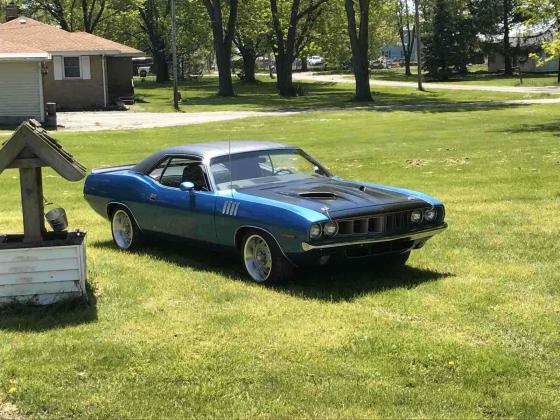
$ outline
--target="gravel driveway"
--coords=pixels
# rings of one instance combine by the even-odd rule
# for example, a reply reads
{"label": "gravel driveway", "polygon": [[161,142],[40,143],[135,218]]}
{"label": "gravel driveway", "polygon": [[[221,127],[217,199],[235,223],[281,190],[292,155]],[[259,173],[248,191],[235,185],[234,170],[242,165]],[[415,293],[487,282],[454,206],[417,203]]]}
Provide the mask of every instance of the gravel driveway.
{"label": "gravel driveway", "polygon": [[461,102],[453,103],[435,103],[392,105],[379,105],[348,107],[320,108],[314,109],[263,111],[224,111],[189,113],[178,112],[170,113],[115,111],[83,112],[61,112],[57,114],[59,127],[67,131],[88,131],[137,129],[163,127],[180,126],[232,120],[254,117],[280,117],[315,112],[328,112],[362,110],[376,111],[399,110],[407,110],[427,108],[433,109],[444,108],[462,108],[466,107],[479,108],[498,106],[515,106],[537,104],[560,104],[560,97],[552,99],[537,99],[502,101]]}

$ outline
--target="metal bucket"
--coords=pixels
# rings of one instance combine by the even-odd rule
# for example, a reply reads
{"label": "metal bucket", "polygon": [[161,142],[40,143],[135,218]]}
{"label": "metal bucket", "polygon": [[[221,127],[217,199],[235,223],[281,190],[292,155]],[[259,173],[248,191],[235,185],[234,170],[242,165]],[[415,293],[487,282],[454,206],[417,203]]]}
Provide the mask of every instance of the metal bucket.
{"label": "metal bucket", "polygon": [[45,214],[45,218],[55,232],[61,232],[65,231],[68,227],[68,222],[66,214],[64,208],[54,208]]}

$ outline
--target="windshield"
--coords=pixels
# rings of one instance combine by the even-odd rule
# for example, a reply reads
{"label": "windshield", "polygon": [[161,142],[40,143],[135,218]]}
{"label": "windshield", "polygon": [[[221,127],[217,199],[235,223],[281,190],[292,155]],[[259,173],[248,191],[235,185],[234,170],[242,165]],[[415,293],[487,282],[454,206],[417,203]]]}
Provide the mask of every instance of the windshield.
{"label": "windshield", "polygon": [[222,156],[212,159],[210,163],[210,169],[218,190],[224,190],[232,188],[236,189],[277,182],[284,182],[329,176],[326,171],[307,157],[300,150],[267,150],[254,152]]}

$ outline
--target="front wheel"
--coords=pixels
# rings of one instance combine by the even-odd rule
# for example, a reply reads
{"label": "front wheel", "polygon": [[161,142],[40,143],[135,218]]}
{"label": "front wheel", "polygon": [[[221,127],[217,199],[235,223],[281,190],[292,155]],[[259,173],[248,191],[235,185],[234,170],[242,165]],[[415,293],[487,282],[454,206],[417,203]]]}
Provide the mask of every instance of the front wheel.
{"label": "front wheel", "polygon": [[141,232],[133,218],[128,211],[123,208],[117,208],[112,215],[111,222],[112,234],[114,242],[120,249],[127,250],[132,250],[140,248],[143,243],[143,238]]}
{"label": "front wheel", "polygon": [[293,272],[293,268],[280,249],[276,242],[269,235],[259,231],[250,231],[243,238],[241,249],[243,265],[247,273],[253,281],[260,283],[269,284],[283,282],[290,279]]}

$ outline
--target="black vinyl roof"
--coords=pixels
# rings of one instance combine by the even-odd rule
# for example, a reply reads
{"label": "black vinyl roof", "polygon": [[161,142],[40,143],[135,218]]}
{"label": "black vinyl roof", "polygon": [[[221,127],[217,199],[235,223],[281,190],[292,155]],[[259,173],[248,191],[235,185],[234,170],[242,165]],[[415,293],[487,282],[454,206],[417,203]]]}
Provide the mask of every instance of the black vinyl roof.
{"label": "black vinyl roof", "polygon": [[295,146],[283,143],[259,141],[232,141],[231,143],[227,141],[222,141],[218,142],[196,143],[173,147],[159,151],[151,155],[135,166],[132,170],[142,173],[146,173],[152,169],[157,163],[167,156],[178,155],[187,155],[201,158],[201,160],[208,160],[215,157],[226,156],[230,153],[235,154],[256,151],[287,149],[299,149]]}

